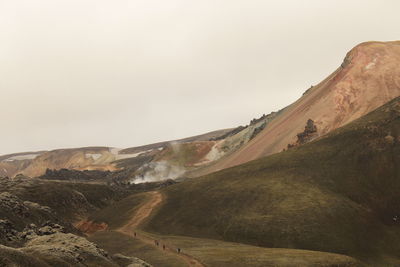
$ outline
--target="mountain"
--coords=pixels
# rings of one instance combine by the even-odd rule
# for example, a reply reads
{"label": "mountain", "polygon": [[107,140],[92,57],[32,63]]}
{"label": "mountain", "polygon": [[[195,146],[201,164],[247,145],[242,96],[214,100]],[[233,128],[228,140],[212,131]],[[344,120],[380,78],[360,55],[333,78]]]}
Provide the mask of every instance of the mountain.
{"label": "mountain", "polygon": [[0,176],[12,177],[18,174],[34,177],[41,176],[49,169],[99,170],[104,171],[119,172],[118,177],[126,182],[142,182],[183,177],[195,177],[240,164],[268,155],[280,152],[291,147],[301,145],[321,136],[362,116],[400,95],[400,41],[393,42],[368,42],[357,45],[346,56],[341,66],[328,77],[319,84],[308,89],[299,100],[285,108],[250,121],[249,125],[218,131],[174,141],[163,142],[137,147],[121,149],[105,147],[94,147],[23,153],[0,156]]}
{"label": "mountain", "polygon": [[359,119],[329,133],[325,137],[292,149],[201,177],[173,185],[161,191],[165,200],[144,228],[147,231],[168,235],[179,235],[224,240],[272,248],[282,248],[301,249],[338,253],[348,255],[375,266],[396,266],[400,264],[400,138],[400,96],[378,109]]}
{"label": "mountain", "polygon": [[370,42],[362,43],[353,48],[346,56],[341,66],[329,76],[319,84],[308,89],[299,100],[284,109],[276,118],[269,122],[259,135],[236,151],[217,162],[211,167],[196,175],[208,173],[250,161],[268,155],[283,151],[289,146],[301,144],[303,140],[297,136],[304,131],[307,121],[311,119],[316,127],[316,131],[309,139],[317,138],[362,116],[400,95],[400,41],[392,42]]}

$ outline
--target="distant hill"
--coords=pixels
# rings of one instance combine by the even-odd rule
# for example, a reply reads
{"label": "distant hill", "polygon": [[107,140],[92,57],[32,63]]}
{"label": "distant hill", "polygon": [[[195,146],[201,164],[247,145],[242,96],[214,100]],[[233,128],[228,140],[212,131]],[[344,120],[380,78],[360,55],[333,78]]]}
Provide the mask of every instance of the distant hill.
{"label": "distant hill", "polygon": [[[212,132],[201,135],[173,141],[163,142],[136,147],[122,149],[107,147],[89,147],[65,149],[59,149],[50,151],[46,151],[19,153],[0,156],[0,177],[3,176],[13,177],[18,174],[22,174],[31,177],[36,177],[45,174],[47,169],[52,169],[57,170],[61,169],[88,170],[115,171],[125,167],[130,163],[124,164],[124,160],[136,158],[140,158],[140,156],[149,155],[154,156],[162,150],[174,145],[176,147],[182,143],[196,143],[207,148],[201,152],[203,157],[211,151],[216,142],[211,140],[230,132],[233,129],[227,129]],[[194,163],[200,163],[203,159],[199,157],[199,162]],[[157,160],[163,160],[160,156]]]}
{"label": "distant hill", "polygon": [[169,235],[184,235],[196,237],[219,239],[267,247],[304,249],[338,253],[348,255],[377,266],[400,265],[400,96],[367,115],[308,144],[237,166],[171,186],[162,191],[166,197],[166,201],[145,227],[146,230]]}

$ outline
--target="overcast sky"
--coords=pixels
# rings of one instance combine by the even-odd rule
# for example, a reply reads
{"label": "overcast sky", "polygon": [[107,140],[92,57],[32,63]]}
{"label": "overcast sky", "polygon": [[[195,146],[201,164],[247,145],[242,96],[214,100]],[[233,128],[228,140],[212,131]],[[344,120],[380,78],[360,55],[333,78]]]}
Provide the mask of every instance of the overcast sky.
{"label": "overcast sky", "polygon": [[299,98],[306,89],[322,80],[339,66],[348,50],[360,42],[372,40],[400,40],[400,1],[396,0],[336,0],[271,1],[265,0],[64,0],[0,0],[0,111],[1,117],[0,154],[15,152],[86,146],[103,146],[126,147],[185,137],[223,128],[245,125],[253,118],[282,108]]}

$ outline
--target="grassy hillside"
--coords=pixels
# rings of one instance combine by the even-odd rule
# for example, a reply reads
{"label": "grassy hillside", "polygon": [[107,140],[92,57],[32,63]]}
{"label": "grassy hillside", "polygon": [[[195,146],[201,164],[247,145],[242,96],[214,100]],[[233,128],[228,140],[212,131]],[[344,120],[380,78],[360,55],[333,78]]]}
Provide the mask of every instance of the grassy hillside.
{"label": "grassy hillside", "polygon": [[105,208],[93,213],[89,216],[88,221],[92,221],[95,223],[106,223],[109,229],[116,229],[123,226],[125,224],[130,220],[141,204],[145,202],[148,198],[146,194],[142,194],[138,193],[139,194],[133,194],[125,198],[110,205]]}
{"label": "grassy hillside", "polygon": [[390,263],[400,265],[400,219],[396,219],[400,214],[400,98],[396,98],[384,106],[346,126],[332,132],[323,138],[312,143],[242,165],[169,187],[164,190],[167,200],[145,227],[145,230],[166,234],[171,234],[213,238],[246,243],[268,247],[293,248],[332,252],[350,255],[374,264]]}
{"label": "grassy hillside", "polygon": [[[354,259],[343,255],[303,250],[269,248],[265,248],[209,239],[193,238],[181,236],[164,236],[155,234],[151,234],[136,230],[139,236],[146,236],[154,240],[159,240],[161,244],[165,244],[170,248],[181,248],[183,252],[192,256],[209,267],[242,266],[331,266],[339,267],[362,266],[362,264]],[[111,253],[121,253],[125,255],[132,255],[137,256],[156,266],[187,266],[182,260],[175,256],[161,251],[151,244],[146,244],[131,235],[127,235],[114,230],[129,222],[140,205],[149,200],[149,194],[135,194],[113,204],[93,214],[89,219],[99,223],[107,223],[109,228],[105,231],[100,231],[90,235],[89,239]],[[118,216],[115,215],[118,210]]]}
{"label": "grassy hillside", "polygon": [[[291,267],[298,266],[343,267],[364,266],[353,258],[336,254],[301,250],[269,248],[265,248],[215,240],[185,237],[152,235],[153,238],[158,240],[169,247],[177,247],[181,248],[183,252],[193,256],[204,264],[209,267],[254,266],[252,267],[283,266]],[[171,266],[175,267],[182,266],[188,266],[178,258],[162,252],[152,245],[144,244],[135,238],[113,231],[101,231],[89,237],[91,241],[97,243],[101,248],[105,249],[111,253],[122,253],[125,255],[134,255],[156,266]]]}
{"label": "grassy hillside", "polygon": [[296,267],[300,266],[329,267],[327,266],[344,267],[363,266],[363,264],[352,258],[342,255],[330,253],[302,250],[275,248],[265,248],[229,242],[215,240],[173,236],[159,238],[165,243],[170,244],[175,247],[180,247],[185,252],[197,258],[207,266],[212,267],[222,267],[245,266],[260,267],[275,266]]}

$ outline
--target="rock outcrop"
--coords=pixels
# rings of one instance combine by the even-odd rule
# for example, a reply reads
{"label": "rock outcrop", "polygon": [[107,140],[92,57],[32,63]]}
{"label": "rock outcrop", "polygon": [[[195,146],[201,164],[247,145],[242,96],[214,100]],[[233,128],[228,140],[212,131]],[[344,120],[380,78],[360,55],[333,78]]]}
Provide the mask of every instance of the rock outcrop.
{"label": "rock outcrop", "polygon": [[308,142],[314,138],[312,137],[315,137],[317,132],[317,128],[313,120],[309,119],[307,122],[307,123],[303,132],[298,134],[297,135],[298,140],[297,141],[298,144],[303,144]]}
{"label": "rock outcrop", "polygon": [[28,241],[23,247],[17,248],[12,248],[0,245],[0,266],[111,266],[109,267],[124,266],[152,267],[151,265],[135,257],[127,257],[120,254],[110,256],[107,252],[100,248],[95,244],[82,237],[71,234],[57,232],[41,236],[37,236]]}
{"label": "rock outcrop", "polygon": [[[84,194],[74,189],[80,187],[73,183],[68,185],[64,182],[55,182],[18,176],[14,179],[0,178],[0,266],[103,266],[151,266],[137,258],[118,255],[112,257],[105,251],[101,249],[95,244],[78,235],[82,234],[66,221],[67,215],[74,219],[75,213],[70,209],[80,209],[79,205],[83,205],[83,209],[91,205]],[[96,185],[85,185],[93,188],[85,192],[94,204],[97,196],[104,201],[114,193],[118,197],[118,192]],[[46,205],[39,204],[49,203],[54,209]]]}

